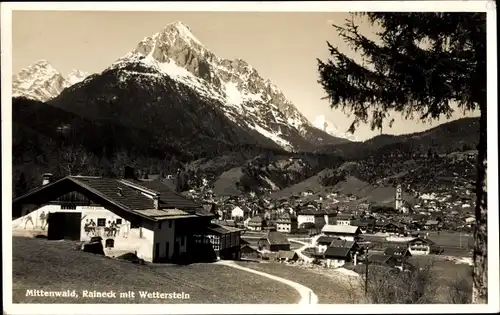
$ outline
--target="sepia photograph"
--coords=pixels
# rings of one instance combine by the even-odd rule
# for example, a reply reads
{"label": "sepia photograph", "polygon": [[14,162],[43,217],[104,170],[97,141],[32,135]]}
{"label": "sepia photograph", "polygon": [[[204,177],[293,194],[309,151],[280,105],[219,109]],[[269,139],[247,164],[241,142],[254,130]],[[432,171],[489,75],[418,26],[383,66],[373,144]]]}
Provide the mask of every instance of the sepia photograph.
{"label": "sepia photograph", "polygon": [[115,313],[254,313],[385,312],[376,305],[398,304],[397,312],[498,312],[498,184],[496,48],[496,5],[493,1],[359,2],[269,2],[142,3],[2,3],[2,171],[4,314]]}

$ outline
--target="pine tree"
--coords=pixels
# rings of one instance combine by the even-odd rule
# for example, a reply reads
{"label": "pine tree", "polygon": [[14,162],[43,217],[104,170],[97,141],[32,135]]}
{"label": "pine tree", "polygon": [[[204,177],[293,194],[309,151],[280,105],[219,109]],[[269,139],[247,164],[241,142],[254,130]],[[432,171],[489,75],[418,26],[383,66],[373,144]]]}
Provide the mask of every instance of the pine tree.
{"label": "pine tree", "polygon": [[[356,13],[342,26],[333,25],[341,38],[360,54],[362,61],[357,61],[343,53],[327,42],[331,57],[328,61],[318,60],[319,82],[325,90],[332,108],[339,109],[354,116],[354,121],[349,129],[352,133],[360,123],[370,123],[372,130],[381,128],[393,112],[400,113],[406,119],[412,119],[417,115],[417,119],[424,121],[438,119],[443,116],[450,117],[453,111],[451,104],[456,103],[460,109],[467,111],[480,110],[480,131],[478,145],[476,193],[476,227],[474,233],[473,303],[487,303],[487,206],[486,177],[487,128],[486,75],[486,13],[447,13],[443,12],[409,13],[387,13]],[[372,39],[360,33],[358,25],[354,19],[358,16],[364,18],[375,28],[381,29],[375,34],[378,40]],[[390,127],[394,120],[389,120]]]}
{"label": "pine tree", "polygon": [[28,187],[28,183],[25,176],[24,172],[21,172],[18,179],[17,180],[15,186],[15,197],[20,196],[27,192]]}

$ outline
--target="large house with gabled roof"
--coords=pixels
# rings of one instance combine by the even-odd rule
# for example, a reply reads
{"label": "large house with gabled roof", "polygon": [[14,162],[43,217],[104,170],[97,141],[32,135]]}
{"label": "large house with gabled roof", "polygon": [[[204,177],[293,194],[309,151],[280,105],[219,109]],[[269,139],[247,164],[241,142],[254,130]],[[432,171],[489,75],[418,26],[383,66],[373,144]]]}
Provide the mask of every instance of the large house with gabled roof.
{"label": "large house with gabled roof", "polygon": [[143,181],[132,178],[111,178],[84,176],[68,176],[53,182],[50,174],[45,174],[42,186],[14,199],[12,204],[13,224],[13,233],[17,230],[38,230],[46,233],[48,239],[65,239],[87,241],[96,236],[101,236],[106,245],[116,250],[135,252],[138,257],[150,262],[172,261],[184,257],[193,256],[197,251],[197,245],[193,235],[202,235],[211,232],[207,229],[214,214],[205,211],[201,205],[174,191],[161,181]]}

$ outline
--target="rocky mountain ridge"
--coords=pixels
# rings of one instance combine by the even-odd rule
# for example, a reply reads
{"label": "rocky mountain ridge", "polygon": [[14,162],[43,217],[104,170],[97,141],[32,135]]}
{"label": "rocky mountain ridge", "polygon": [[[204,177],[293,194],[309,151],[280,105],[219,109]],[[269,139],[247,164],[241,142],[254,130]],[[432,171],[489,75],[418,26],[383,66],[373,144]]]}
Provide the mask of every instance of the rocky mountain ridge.
{"label": "rocky mountain ridge", "polygon": [[295,151],[301,148],[296,142],[296,138],[303,138],[310,142],[336,144],[347,140],[332,136],[312,125],[271,81],[260,76],[257,70],[241,59],[230,60],[218,57],[208,49],[191,33],[190,28],[180,21],[168,25],[161,31],[150,36],[141,41],[134,50],[121,58],[108,69],[121,69],[124,76],[141,75],[136,71],[126,69],[138,65],[155,71],[148,73],[149,78],[154,73],[167,75],[176,81],[188,86],[197,92],[201,97],[220,107],[226,117],[243,128],[249,128],[272,140],[287,151]]}
{"label": "rocky mountain ridge", "polygon": [[39,60],[28,67],[21,70],[12,77],[12,97],[24,97],[35,100],[45,102],[57,96],[65,89],[86,79],[91,74],[78,70],[73,70],[65,77],[59,72],[46,60]]}

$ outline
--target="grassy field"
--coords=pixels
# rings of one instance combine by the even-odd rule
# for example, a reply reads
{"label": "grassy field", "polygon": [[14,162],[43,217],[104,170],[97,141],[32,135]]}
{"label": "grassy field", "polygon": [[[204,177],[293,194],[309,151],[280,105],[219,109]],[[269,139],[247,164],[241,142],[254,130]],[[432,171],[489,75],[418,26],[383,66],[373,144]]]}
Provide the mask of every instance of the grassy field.
{"label": "grassy field", "polygon": [[430,263],[432,264],[432,269],[435,280],[438,285],[437,295],[436,297],[438,301],[442,301],[444,303],[449,303],[450,295],[450,287],[454,280],[464,279],[467,284],[467,287],[460,289],[467,291],[471,296],[472,292],[472,273],[473,267],[466,264],[456,264],[455,262],[443,260],[441,257],[429,255],[430,256],[414,256],[409,258],[409,262],[414,264],[423,265]]}
{"label": "grassy field", "polygon": [[437,232],[430,232],[428,237],[436,243],[436,244],[445,248],[458,248],[462,247],[462,249],[467,249],[468,244],[473,244],[473,236],[464,234],[463,233],[460,237],[460,233],[454,232],[449,232],[443,231],[438,234]]}
{"label": "grassy field", "polygon": [[[66,241],[49,241],[42,239],[36,239],[13,237],[13,303],[20,303],[297,303],[300,299],[298,292],[286,285],[261,276],[224,266],[211,264],[194,264],[186,266],[159,264],[137,265],[127,261],[121,261],[75,250],[75,243]],[[95,299],[82,297],[83,290],[94,291],[103,291],[126,292],[131,291],[136,292],[135,298],[103,298]],[[56,297],[40,297],[26,296],[26,292],[33,289],[49,291],[74,290],[80,295],[79,299]],[[189,294],[189,299],[146,299],[139,297],[139,291],[161,292],[168,293],[175,292]]]}
{"label": "grassy field", "polygon": [[333,271],[327,276],[311,270],[304,269],[300,267],[271,262],[261,263],[257,263],[237,262],[239,265],[294,281],[307,287],[314,291],[318,298],[320,304],[335,304],[352,303],[358,299],[359,290],[351,288],[349,284],[345,280],[345,275],[340,275]]}

